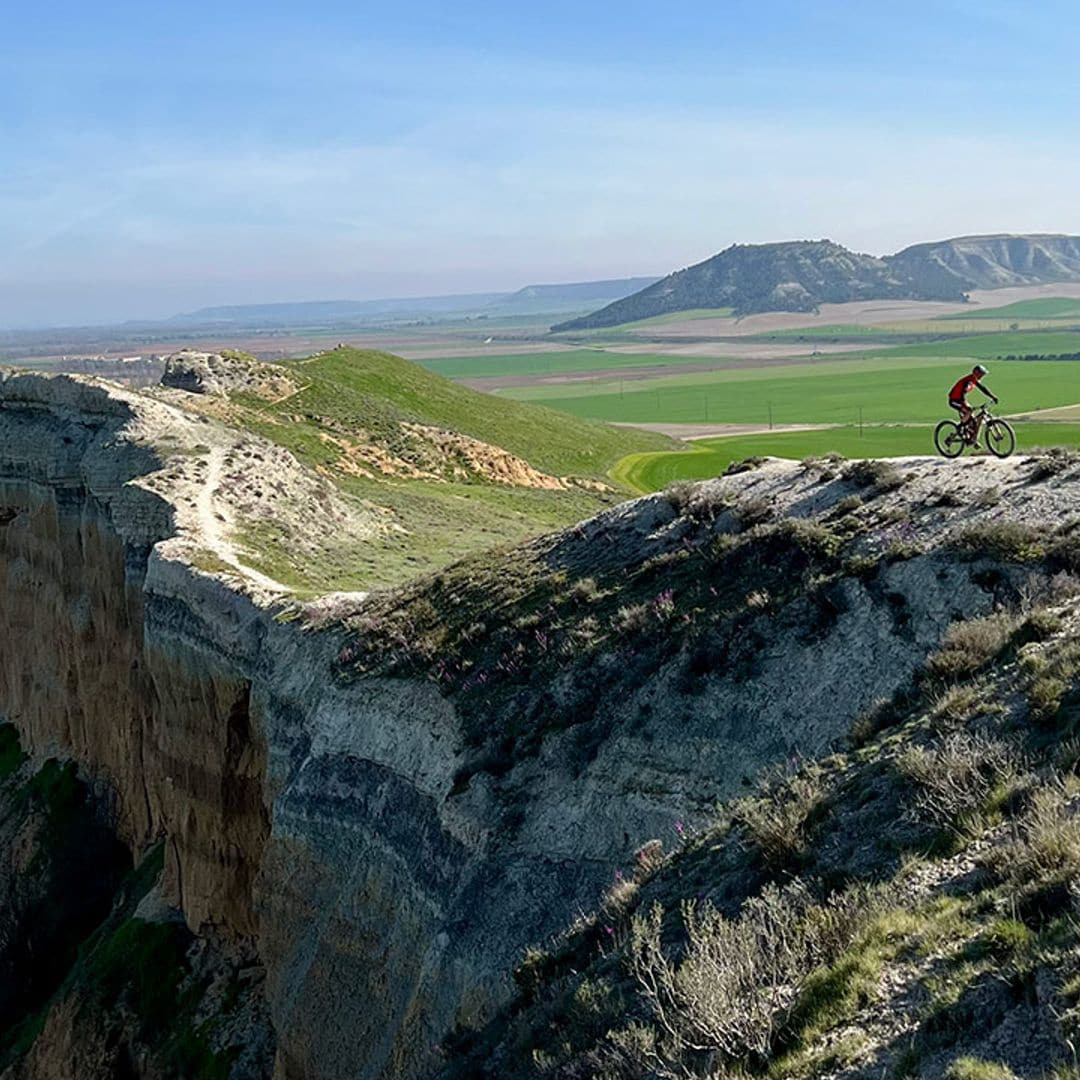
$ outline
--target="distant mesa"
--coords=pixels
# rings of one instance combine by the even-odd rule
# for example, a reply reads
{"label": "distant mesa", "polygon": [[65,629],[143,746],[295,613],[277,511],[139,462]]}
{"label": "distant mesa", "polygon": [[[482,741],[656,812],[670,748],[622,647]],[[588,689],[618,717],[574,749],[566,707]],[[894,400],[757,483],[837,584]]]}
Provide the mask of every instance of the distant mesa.
{"label": "distant mesa", "polygon": [[775,311],[812,312],[822,304],[866,300],[963,301],[970,290],[1080,281],[1080,237],[1060,235],[1012,235],[1002,234],[959,238],[911,246],[894,255],[879,257],[853,252],[830,240],[796,241],[758,245],[734,245],[707,260],[671,274],[649,286],[586,315],[552,326],[553,332],[576,331],[615,326],[647,318],[696,309],[731,308],[736,316]]}
{"label": "distant mesa", "polygon": [[466,318],[488,318],[579,313],[592,307],[606,305],[637,292],[659,280],[654,276],[568,283],[529,285],[514,292],[497,292],[367,300],[327,300],[209,307],[174,316],[168,322],[188,327],[245,328],[361,325],[382,322]]}

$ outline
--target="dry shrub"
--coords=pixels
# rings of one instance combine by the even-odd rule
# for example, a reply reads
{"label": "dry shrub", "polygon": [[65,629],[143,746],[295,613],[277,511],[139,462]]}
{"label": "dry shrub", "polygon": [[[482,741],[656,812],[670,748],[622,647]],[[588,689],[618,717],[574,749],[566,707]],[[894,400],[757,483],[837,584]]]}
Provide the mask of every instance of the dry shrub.
{"label": "dry shrub", "polygon": [[619,633],[628,634],[639,632],[644,629],[649,623],[650,608],[645,603],[620,607],[612,619],[613,628]]}
{"label": "dry shrub", "polygon": [[875,699],[869,706],[858,714],[852,722],[848,735],[849,741],[853,747],[858,748],[864,746],[883,730],[896,720],[896,716],[892,701],[887,698],[881,697]]}
{"label": "dry shrub", "polygon": [[603,594],[593,577],[583,577],[575,581],[567,590],[567,594],[570,599],[581,603],[592,603],[600,599]]}
{"label": "dry shrub", "polygon": [[901,776],[917,788],[911,811],[915,817],[942,830],[962,833],[976,815],[987,807],[993,796],[1014,782],[1022,771],[1022,757],[1012,744],[986,735],[955,732],[947,735],[931,747],[914,747],[899,756],[896,765]]}
{"label": "dry shrub", "polygon": [[872,488],[875,493],[882,493],[898,489],[905,481],[905,477],[893,464],[885,460],[866,459],[852,462],[842,472],[843,479],[864,488]]}
{"label": "dry shrub", "polygon": [[1067,788],[1059,779],[1050,784],[1036,789],[1028,807],[1013,824],[1012,832],[1007,842],[991,849],[983,859],[999,876],[1021,889],[1028,890],[1058,883],[1070,883],[1080,879],[1080,798],[1069,795]]}
{"label": "dry shrub", "polygon": [[975,524],[959,530],[951,536],[950,547],[971,558],[987,557],[1005,562],[1022,563],[1029,562],[1042,558],[1045,553],[1044,538],[1045,530],[1024,523],[1012,521],[998,521]]}
{"label": "dry shrub", "polygon": [[1031,719],[1038,724],[1049,724],[1057,718],[1062,701],[1070,692],[1080,669],[1080,643],[1068,638],[1043,651],[1026,651],[1021,654],[1021,669],[1026,681],[1026,694],[1030,710]]}
{"label": "dry shrub", "polygon": [[675,481],[667,486],[662,493],[663,498],[667,500],[669,504],[678,516],[682,516],[687,510],[694,492],[697,485],[688,481]]}
{"label": "dry shrub", "polygon": [[751,591],[747,596],[745,602],[747,608],[753,610],[761,610],[767,608],[771,602],[771,597],[769,592],[765,589]]}
{"label": "dry shrub", "polygon": [[947,682],[954,682],[974,674],[1000,654],[1008,643],[1015,626],[1014,618],[1002,611],[988,616],[961,621],[951,624],[944,637],[941,648],[927,659],[925,671],[928,675]]}
{"label": "dry shrub", "polygon": [[771,521],[775,514],[775,507],[773,501],[763,496],[752,496],[741,499],[733,508],[733,512],[740,525],[744,528],[748,528]]}
{"label": "dry shrub", "polygon": [[784,868],[796,863],[804,856],[809,839],[811,820],[822,805],[825,797],[825,784],[819,771],[807,770],[784,781],[767,782],[762,795],[741,800],[733,811],[733,819],[742,824],[751,843],[768,865],[775,868]]}
{"label": "dry shrub", "polygon": [[947,725],[959,724],[968,719],[981,709],[985,688],[968,685],[956,685],[948,688],[938,696],[933,705],[931,715],[933,719]]}
{"label": "dry shrub", "polygon": [[633,861],[633,871],[634,879],[640,883],[645,881],[652,877],[664,863],[665,859],[664,845],[661,839],[652,839],[642,844],[634,854]]}
{"label": "dry shrub", "polygon": [[811,973],[840,954],[880,908],[880,898],[862,886],[837,895],[822,903],[816,902],[805,884],[798,880],[783,888],[768,885],[759,896],[746,902],[738,919],[727,919],[708,903],[683,902],[681,910],[687,941],[677,960],[662,948],[663,910],[659,905],[632,920],[627,962],[656,1025],[651,1032],[637,1024],[612,1037],[612,1049],[630,1065],[629,1055],[637,1055],[636,1067],[644,1066],[663,1076],[686,1075],[690,1058],[704,1065],[707,1076],[730,1062],[765,1061],[777,1033],[788,1020]]}
{"label": "dry shrub", "polygon": [[722,512],[732,508],[732,498],[729,493],[711,484],[699,482],[677,481],[668,486],[664,491],[664,496],[678,515],[703,523],[713,522]]}
{"label": "dry shrub", "polygon": [[1034,462],[1029,479],[1034,482],[1051,478],[1080,463],[1080,457],[1073,448],[1059,447],[1050,447],[1032,454]]}
{"label": "dry shrub", "polygon": [[756,455],[748,457],[737,462],[730,463],[721,475],[730,476],[752,471],[767,463],[769,459],[764,456]]}

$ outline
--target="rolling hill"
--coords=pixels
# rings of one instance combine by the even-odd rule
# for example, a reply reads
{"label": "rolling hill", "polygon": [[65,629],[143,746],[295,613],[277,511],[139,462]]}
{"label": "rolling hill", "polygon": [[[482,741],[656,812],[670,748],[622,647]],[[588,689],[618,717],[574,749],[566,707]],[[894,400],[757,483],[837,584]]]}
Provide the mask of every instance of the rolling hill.
{"label": "rolling hill", "polygon": [[383,526],[375,537],[327,536],[314,552],[297,541],[305,526],[271,514],[239,531],[247,565],[302,592],[318,591],[334,580],[358,589],[390,584],[414,574],[418,566],[438,566],[492,544],[510,543],[584,518],[621,498],[606,472],[628,453],[671,448],[672,442],[661,435],[574,417],[529,403],[490,398],[390,354],[341,346],[305,359],[266,366],[241,353],[215,354],[181,351],[168,359],[161,389],[146,392],[189,414],[194,413],[285,449],[301,466],[330,483],[347,503],[361,505],[364,515],[376,514]]}
{"label": "rolling hill", "polygon": [[961,301],[970,290],[1080,280],[1080,238],[1061,235],[1001,235],[960,238],[911,246],[892,256],[879,257],[853,252],[829,240],[797,241],[759,245],[734,245],[703,262],[671,274],[647,288],[581,318],[566,321],[551,328],[556,332],[603,328],[675,312],[706,308],[731,308],[737,316],[766,311],[813,311],[823,303],[884,299]]}

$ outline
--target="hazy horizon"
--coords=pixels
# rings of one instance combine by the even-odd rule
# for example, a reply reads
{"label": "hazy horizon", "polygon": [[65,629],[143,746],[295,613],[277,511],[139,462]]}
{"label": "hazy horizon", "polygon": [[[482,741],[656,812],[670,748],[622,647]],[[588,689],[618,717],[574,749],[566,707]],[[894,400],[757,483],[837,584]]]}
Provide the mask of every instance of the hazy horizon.
{"label": "hazy horizon", "polygon": [[1080,233],[1080,209],[1074,199],[1080,152],[1069,137],[1080,102],[1080,86],[1066,78],[1080,13],[1065,3],[915,3],[900,11],[855,11],[834,0],[813,6],[691,3],[664,11],[642,3],[545,6],[544,12],[418,2],[362,11],[339,3],[231,5],[226,12],[199,0],[179,11],[107,1],[91,10],[65,1],[11,12],[0,49],[0,103],[7,121],[0,133],[0,327],[84,324],[160,318],[208,306],[512,291],[525,285],[660,274],[701,261],[732,243],[825,237],[874,255],[949,236],[1001,231]]}

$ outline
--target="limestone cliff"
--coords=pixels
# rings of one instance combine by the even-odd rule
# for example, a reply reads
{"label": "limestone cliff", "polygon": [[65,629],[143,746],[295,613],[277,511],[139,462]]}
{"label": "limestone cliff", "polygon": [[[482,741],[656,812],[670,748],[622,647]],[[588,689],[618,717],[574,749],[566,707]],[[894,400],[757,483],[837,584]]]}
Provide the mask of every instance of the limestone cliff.
{"label": "limestone cliff", "polygon": [[[279,1078],[418,1076],[434,1068],[439,1046],[454,1029],[481,1026],[508,997],[520,953],[590,907],[642,844],[709,821],[715,804],[768,764],[825,751],[867,707],[902,690],[956,617],[990,611],[1007,576],[980,574],[948,550],[949,531],[987,511],[933,505],[947,467],[951,491],[997,489],[993,515],[1058,520],[1072,507],[1068,490],[1031,480],[1027,460],[966,468],[914,459],[889,476],[776,463],[693,490],[629,503],[577,528],[452,568],[396,591],[296,604],[276,581],[249,568],[232,539],[243,524],[285,504],[312,529],[378,537],[378,515],[337,495],[280,448],[159,400],[83,379],[8,373],[0,386],[0,711],[36,764],[52,758],[73,762],[134,859],[162,842],[161,905],[178,910],[191,934],[261,965]],[[69,1031],[62,994],[43,1030]]]}

